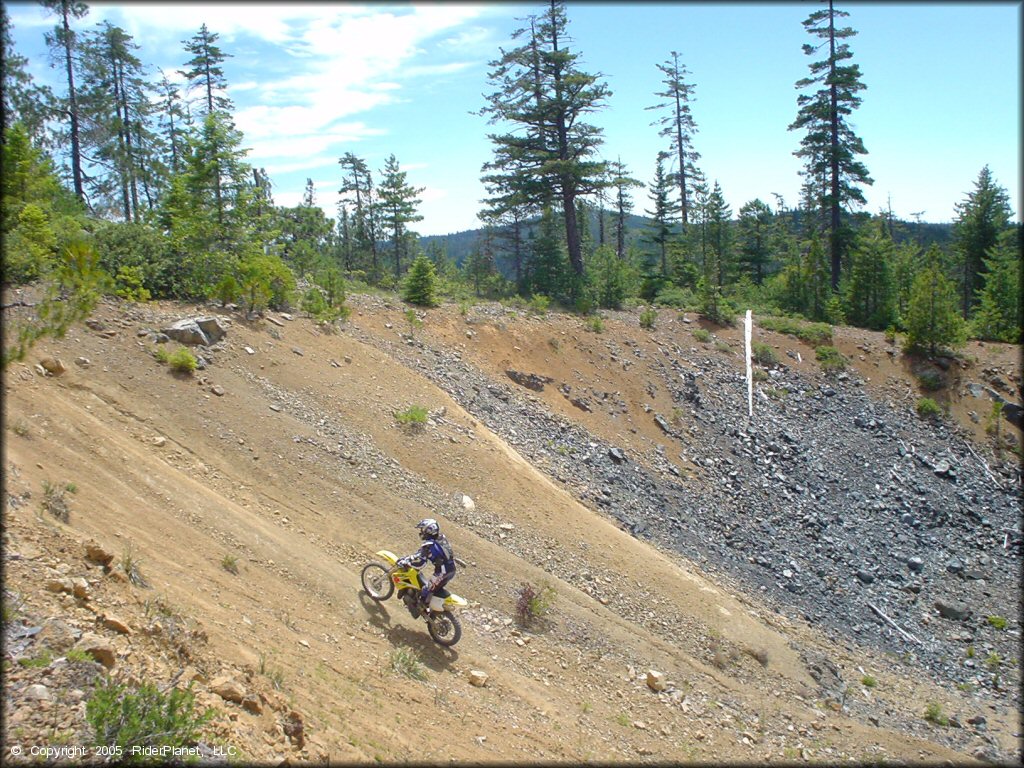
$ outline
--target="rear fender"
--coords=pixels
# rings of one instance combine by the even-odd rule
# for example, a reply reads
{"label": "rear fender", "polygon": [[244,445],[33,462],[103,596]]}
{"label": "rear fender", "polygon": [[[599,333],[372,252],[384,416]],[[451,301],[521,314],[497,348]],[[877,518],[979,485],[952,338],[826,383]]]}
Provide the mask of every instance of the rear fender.
{"label": "rear fender", "polygon": [[469,601],[453,593],[450,593],[444,602],[445,609],[458,606],[467,606]]}

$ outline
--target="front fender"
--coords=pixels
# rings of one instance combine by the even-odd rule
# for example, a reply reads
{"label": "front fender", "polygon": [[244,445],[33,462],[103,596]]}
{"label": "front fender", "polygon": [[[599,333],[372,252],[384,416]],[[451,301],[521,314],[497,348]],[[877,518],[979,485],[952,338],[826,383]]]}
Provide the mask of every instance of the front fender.
{"label": "front fender", "polygon": [[381,550],[376,552],[375,554],[380,557],[391,565],[395,565],[395,564],[399,558],[393,553],[389,551],[385,550]]}

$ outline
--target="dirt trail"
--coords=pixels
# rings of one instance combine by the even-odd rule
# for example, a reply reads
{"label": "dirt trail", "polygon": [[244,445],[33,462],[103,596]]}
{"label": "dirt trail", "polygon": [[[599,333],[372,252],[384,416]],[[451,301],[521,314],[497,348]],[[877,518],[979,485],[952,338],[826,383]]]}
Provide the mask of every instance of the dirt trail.
{"label": "dirt trail", "polygon": [[[92,327],[75,327],[64,340],[44,342],[4,380],[5,591],[26,621],[66,620],[72,627],[105,635],[116,648],[115,677],[159,682],[194,679],[200,703],[216,707],[218,737],[254,760],[517,761],[965,761],[994,736],[1008,754],[1020,722],[962,691],[940,689],[895,658],[829,640],[812,628],[766,611],[754,595],[734,595],[678,556],[657,551],[576,500],[425,378],[357,339],[357,333],[324,334],[307,319],[243,322],[237,315],[207,368],[191,377],[175,376],[150,356],[154,345],[138,332],[208,310],[163,304],[133,307],[105,304]],[[573,318],[526,318],[509,329],[466,324],[450,306],[431,313],[431,341],[457,350],[497,380],[511,367],[618,392],[629,407],[617,424],[574,408],[557,392],[542,395],[549,408],[642,454],[658,439],[647,419],[635,418],[655,352],[640,332],[614,337],[614,344],[648,351],[636,364],[605,369],[608,339],[583,336]],[[416,546],[413,524],[423,516],[437,516],[466,564],[452,588],[472,602],[462,613],[465,637],[453,650],[440,649],[394,599],[378,607],[359,591],[359,570],[380,548],[405,554]],[[62,730],[22,711],[27,677],[5,680],[5,746],[52,743]],[[528,629],[513,621],[516,587],[526,581],[555,588],[551,614]],[[988,731],[949,740],[948,730],[924,721],[921,714],[932,700],[954,713],[986,712]],[[803,659],[809,652],[833,660],[861,709],[845,708],[821,690]],[[97,541],[121,562],[134,558],[149,588],[106,575],[83,556],[87,540]],[[399,340],[401,311],[374,312],[369,305],[352,319],[352,329]],[[42,510],[44,485],[73,485],[66,524]],[[51,592],[44,586],[56,569],[89,580],[88,600]],[[256,713],[213,692],[215,678],[232,677],[261,702]],[[81,713],[56,695],[42,713],[80,737]],[[400,427],[392,414],[413,404],[429,408],[431,422],[419,432]],[[69,369],[58,377],[38,375],[35,363],[58,356]],[[135,630],[126,636],[107,629],[102,617],[114,611]],[[657,693],[645,683],[649,668],[666,673],[668,688]],[[409,657],[418,661],[424,681],[396,672]],[[470,670],[487,672],[485,688],[470,684]],[[559,368],[544,349],[559,338]],[[860,669],[871,673],[878,685],[864,688]],[[659,407],[672,408],[667,393],[657,392]],[[895,724],[916,720],[913,733]]]}

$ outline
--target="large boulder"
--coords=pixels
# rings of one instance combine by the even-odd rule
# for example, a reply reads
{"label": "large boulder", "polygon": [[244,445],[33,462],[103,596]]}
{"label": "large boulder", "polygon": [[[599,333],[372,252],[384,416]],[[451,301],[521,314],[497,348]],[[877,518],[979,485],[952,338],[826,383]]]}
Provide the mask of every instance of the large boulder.
{"label": "large boulder", "polygon": [[166,328],[162,329],[162,333],[171,339],[185,345],[202,346],[207,346],[211,343],[209,338],[196,321],[195,319],[185,319],[176,322],[172,325]]}
{"label": "large boulder", "polygon": [[195,319],[195,322],[207,337],[211,344],[217,342],[226,335],[227,330],[218,317],[202,317]]}

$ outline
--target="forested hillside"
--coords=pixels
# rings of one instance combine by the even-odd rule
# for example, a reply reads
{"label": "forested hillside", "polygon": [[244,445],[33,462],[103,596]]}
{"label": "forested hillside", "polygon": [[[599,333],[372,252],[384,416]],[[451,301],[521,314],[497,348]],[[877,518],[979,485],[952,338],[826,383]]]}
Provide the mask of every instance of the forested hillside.
{"label": "forested hillside", "polygon": [[489,119],[492,157],[480,171],[488,195],[481,202],[479,230],[423,239],[416,235],[421,193],[392,154],[378,171],[351,150],[337,159],[337,217],[326,217],[310,180],[299,206],[275,205],[270,175],[246,162],[246,139],[236,127],[224,63],[234,55],[204,23],[182,46],[177,74],[154,70],[129,32],[106,21],[91,27],[86,3],[47,2],[55,26],[45,36],[63,85],[56,89],[34,82],[4,20],[3,281],[8,286],[37,282],[54,301],[41,305],[38,323],[9,334],[4,356],[17,355],[41,333],[57,332],[105,291],[138,300],[210,298],[243,304],[250,312],[299,306],[329,321],[344,316],[344,292],[354,287],[404,290],[413,263],[428,285],[414,291],[417,302],[487,298],[553,301],[582,314],[644,303],[688,308],[726,324],[742,309],[905,333],[908,349],[955,349],[968,337],[1009,341],[1021,339],[1020,225],[1014,224],[1006,190],[986,166],[968,180],[952,225],[899,220],[889,212],[863,212],[863,188],[872,183],[864,141],[852,127],[866,87],[849,43],[857,33],[831,3],[806,18],[808,75],[793,74],[799,97],[791,129],[804,170],[801,200],[749,201],[732,211],[711,169],[701,166],[695,88],[682,55],[674,51],[656,66],[662,79],[649,116],[664,142],[652,183],[644,186],[623,163],[600,159],[611,155],[596,120],[610,96],[603,78],[584,69],[582,51],[572,49],[569,11],[563,2],[542,3],[492,60],[479,113]]}

